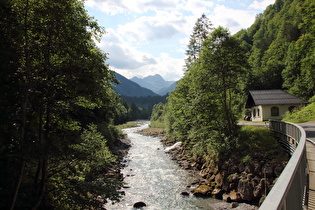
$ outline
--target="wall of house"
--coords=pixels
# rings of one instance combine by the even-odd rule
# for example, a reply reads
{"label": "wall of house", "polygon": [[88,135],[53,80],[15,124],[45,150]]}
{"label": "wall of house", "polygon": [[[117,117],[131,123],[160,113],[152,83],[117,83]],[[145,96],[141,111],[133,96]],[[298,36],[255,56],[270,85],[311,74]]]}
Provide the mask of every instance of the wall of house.
{"label": "wall of house", "polygon": [[[292,104],[294,105],[270,105],[258,106],[252,107],[252,112],[251,110],[252,117],[252,121],[267,121],[271,119],[277,120],[281,120],[284,116],[285,112],[290,111],[288,110],[294,106],[294,107],[298,107],[301,105],[297,104]],[[278,116],[272,116],[272,110],[271,112],[272,107],[276,107],[279,109],[279,113]]]}
{"label": "wall of house", "polygon": [[262,115],[263,117],[263,111],[262,106],[254,106],[256,107],[252,107],[251,111],[252,121],[263,121]]}

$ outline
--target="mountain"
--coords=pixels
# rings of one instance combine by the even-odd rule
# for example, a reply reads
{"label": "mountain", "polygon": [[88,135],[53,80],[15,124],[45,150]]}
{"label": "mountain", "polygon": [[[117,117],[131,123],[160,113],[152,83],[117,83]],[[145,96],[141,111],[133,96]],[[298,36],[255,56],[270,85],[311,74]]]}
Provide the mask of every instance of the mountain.
{"label": "mountain", "polygon": [[175,81],[174,83],[173,83],[169,86],[165,88],[160,89],[157,93],[158,94],[162,96],[166,95],[171,92],[176,88],[177,84]]}
{"label": "mountain", "polygon": [[169,92],[173,90],[175,88],[174,85],[175,82],[173,81],[166,81],[158,74],[152,76],[148,76],[142,79],[138,77],[134,77],[130,79],[132,81],[140,85],[140,86],[151,90],[157,94],[161,95],[165,95]]}
{"label": "mountain", "polygon": [[115,72],[114,73],[114,74],[116,78],[120,83],[121,84],[114,84],[114,88],[115,92],[123,96],[136,97],[152,96],[156,96],[159,95],[150,90],[146,88],[142,87],[138,84],[134,82]]}

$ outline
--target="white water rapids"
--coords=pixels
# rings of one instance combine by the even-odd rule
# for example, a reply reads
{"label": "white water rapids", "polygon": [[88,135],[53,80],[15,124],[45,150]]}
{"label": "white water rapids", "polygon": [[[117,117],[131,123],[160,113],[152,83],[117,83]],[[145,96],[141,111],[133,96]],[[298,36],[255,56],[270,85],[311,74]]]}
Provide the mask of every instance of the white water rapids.
{"label": "white water rapids", "polygon": [[125,160],[127,165],[122,171],[126,185],[122,190],[125,191],[125,195],[120,202],[113,205],[109,204],[106,205],[106,209],[134,209],[133,204],[140,201],[144,202],[147,206],[141,209],[163,210],[170,209],[174,210],[207,209],[212,209],[211,204],[219,202],[219,201],[212,198],[198,198],[192,195],[186,196],[181,195],[181,192],[185,191],[189,192],[190,190],[185,187],[192,182],[192,178],[189,176],[188,172],[182,169],[171,159],[169,155],[164,152],[164,148],[159,138],[155,138],[141,135],[136,132],[149,126],[147,121],[139,127],[124,129],[124,131],[128,136],[131,141],[131,147]]}

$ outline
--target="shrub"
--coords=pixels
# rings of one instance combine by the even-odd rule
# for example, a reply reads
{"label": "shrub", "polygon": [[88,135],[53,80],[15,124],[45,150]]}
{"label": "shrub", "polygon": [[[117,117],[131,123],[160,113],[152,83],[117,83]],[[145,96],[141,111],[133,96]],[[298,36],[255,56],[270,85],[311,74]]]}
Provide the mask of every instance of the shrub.
{"label": "shrub", "polygon": [[[304,107],[300,110],[294,110],[292,113],[288,112],[285,115],[285,119],[284,117],[283,121],[286,121],[294,123],[300,123],[315,120],[315,102],[312,102],[314,103],[307,105],[309,106]],[[314,98],[313,100],[315,100]]]}

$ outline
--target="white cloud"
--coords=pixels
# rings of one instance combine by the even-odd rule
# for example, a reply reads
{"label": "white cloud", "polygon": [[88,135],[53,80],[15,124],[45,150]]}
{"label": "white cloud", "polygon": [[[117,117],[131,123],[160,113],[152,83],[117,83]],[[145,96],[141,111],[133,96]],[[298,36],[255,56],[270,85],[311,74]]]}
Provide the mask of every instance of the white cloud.
{"label": "white cloud", "polygon": [[151,41],[161,39],[167,39],[171,38],[175,35],[181,33],[187,33],[187,25],[191,25],[188,22],[190,17],[186,17],[181,13],[177,11],[168,12],[166,11],[157,11],[155,16],[143,16],[135,20],[124,25],[119,25],[119,32],[123,34],[127,37],[133,41]]}
{"label": "white cloud", "polygon": [[112,28],[107,28],[108,34],[104,36],[98,45],[104,52],[109,53],[109,58],[108,62],[111,68],[121,74],[128,78],[135,76],[144,77],[149,75],[160,74],[166,80],[179,80],[183,74],[183,70],[185,53],[189,39],[189,35],[192,33],[193,27],[198,18],[204,13],[216,27],[220,25],[229,29],[232,34],[233,34],[244,28],[248,28],[254,21],[257,10],[263,10],[270,4],[274,3],[275,0],[251,0],[252,4],[248,6],[248,10],[233,9],[228,6],[227,1],[221,0],[116,0],[86,0],[85,5],[90,8],[103,11],[103,19],[112,20]]}
{"label": "white cloud", "polygon": [[213,2],[208,0],[209,1],[203,0],[189,0],[185,1],[181,4],[180,9],[182,9],[191,12],[195,15],[199,16],[200,18],[201,14],[206,13],[209,9],[209,8],[213,7],[214,3]]}
{"label": "white cloud", "polygon": [[160,39],[168,39],[175,35],[175,34],[179,33],[179,28],[178,21],[174,18],[169,17],[170,14],[165,13],[165,16],[169,16],[168,17],[166,22],[165,19],[161,19],[159,15],[155,16],[143,16],[139,18],[132,22],[130,22],[124,25],[120,25],[118,28],[118,32],[129,39],[131,41],[143,42],[144,41],[152,41]]}
{"label": "white cloud", "polygon": [[112,70],[116,71],[121,74],[128,78],[130,78],[134,76],[138,76],[142,77],[152,75],[159,73],[164,79],[169,80],[178,80],[181,78],[183,71],[183,59],[172,58],[169,54],[163,53],[156,57],[154,57],[148,53],[143,52],[138,50],[125,41],[119,34],[112,29],[107,29],[107,34],[103,37],[101,41],[98,45],[104,52],[109,53],[109,58],[107,62]]}
{"label": "white cloud", "polygon": [[261,10],[265,10],[267,6],[268,6],[275,3],[275,0],[265,0],[259,1],[255,0],[252,4],[249,5],[249,8],[252,9]]}
{"label": "white cloud", "polygon": [[150,10],[156,10],[160,9],[169,10],[174,9],[180,0],[88,0],[85,4],[90,7],[96,7],[101,10],[107,13],[112,15],[129,12],[144,13]]}
{"label": "white cloud", "polygon": [[211,13],[209,19],[211,20],[215,27],[220,26],[218,25],[228,28],[233,35],[235,33],[242,29],[250,27],[253,23],[255,19],[255,13],[248,11],[243,10],[239,10],[228,8],[222,5],[221,5],[214,7],[214,11],[212,15]]}
{"label": "white cloud", "polygon": [[134,48],[128,43],[123,40],[121,36],[120,36],[112,29],[107,29],[107,34],[103,37],[101,41],[98,45],[104,52],[109,53],[109,65],[115,68],[120,69],[118,68],[125,69],[135,69],[140,68],[144,66],[152,64],[156,64],[156,61],[154,57],[147,53],[141,52],[138,51]]}

